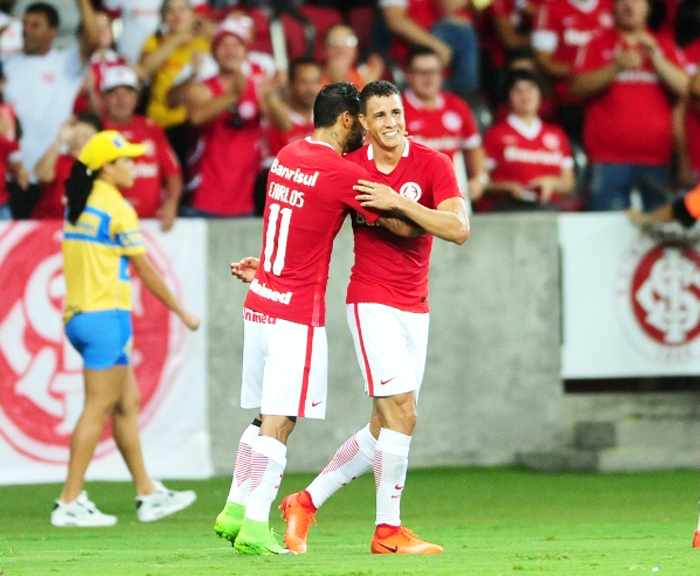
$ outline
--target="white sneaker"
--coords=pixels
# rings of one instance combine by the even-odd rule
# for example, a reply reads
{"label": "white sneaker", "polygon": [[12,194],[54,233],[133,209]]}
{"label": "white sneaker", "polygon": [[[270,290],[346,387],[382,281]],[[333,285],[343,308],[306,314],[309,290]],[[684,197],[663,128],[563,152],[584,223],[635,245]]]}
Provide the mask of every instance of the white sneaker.
{"label": "white sneaker", "polygon": [[117,523],[116,516],[108,515],[101,512],[92,501],[88,500],[87,494],[84,490],[77,499],[70,503],[66,504],[57,499],[54,508],[51,514],[51,524],[55,526],[64,527],[70,526],[85,527],[111,526]]}
{"label": "white sneaker", "polygon": [[137,514],[138,520],[142,522],[152,522],[179,511],[185,508],[191,504],[196,500],[196,496],[195,492],[190,490],[184,491],[176,491],[168,489],[159,481],[152,481],[156,487],[155,492],[149,495],[136,498]]}

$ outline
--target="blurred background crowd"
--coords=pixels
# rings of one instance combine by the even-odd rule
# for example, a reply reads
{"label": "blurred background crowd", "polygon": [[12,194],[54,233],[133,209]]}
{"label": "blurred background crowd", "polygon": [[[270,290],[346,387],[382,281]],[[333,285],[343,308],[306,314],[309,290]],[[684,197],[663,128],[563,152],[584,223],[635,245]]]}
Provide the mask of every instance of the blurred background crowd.
{"label": "blurred background crowd", "polygon": [[465,195],[475,212],[526,210],[621,210],[632,205],[649,211],[697,184],[700,167],[700,0],[317,0],[208,0],[0,0],[0,48],[2,97],[0,123],[0,218],[63,218],[63,184],[82,145],[99,129],[118,129],[129,141],[145,143],[149,152],[138,160],[135,186],[124,193],[141,218],[159,218],[166,231],[178,216],[239,217],[262,214],[267,172],[274,156],[285,144],[312,133],[312,101],[327,82],[350,81],[361,87],[373,80],[386,78],[403,89],[406,130],[412,137],[451,156]]}

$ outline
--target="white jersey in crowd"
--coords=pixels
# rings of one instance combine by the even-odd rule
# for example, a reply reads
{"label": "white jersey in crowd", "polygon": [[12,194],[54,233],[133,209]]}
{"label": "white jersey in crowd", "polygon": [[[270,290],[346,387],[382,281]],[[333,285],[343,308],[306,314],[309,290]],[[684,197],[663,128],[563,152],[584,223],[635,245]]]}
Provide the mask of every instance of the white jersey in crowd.
{"label": "white jersey in crowd", "polygon": [[7,59],[4,70],[7,79],[4,91],[5,101],[13,105],[23,133],[22,140],[23,159],[28,170],[33,171],[36,164],[57,137],[62,123],[71,116],[75,99],[81,87],[86,69],[82,64],[78,46],[64,50],[52,49],[46,54],[41,56],[18,53]]}
{"label": "white jersey in crowd", "polygon": [[[102,4],[105,9],[112,11],[120,11],[122,22],[122,33],[117,42],[118,51],[131,63],[135,63],[140,60],[141,50],[147,38],[156,32],[161,22],[160,10],[164,0],[103,0]],[[195,7],[205,4],[205,0],[190,0],[190,6]]]}

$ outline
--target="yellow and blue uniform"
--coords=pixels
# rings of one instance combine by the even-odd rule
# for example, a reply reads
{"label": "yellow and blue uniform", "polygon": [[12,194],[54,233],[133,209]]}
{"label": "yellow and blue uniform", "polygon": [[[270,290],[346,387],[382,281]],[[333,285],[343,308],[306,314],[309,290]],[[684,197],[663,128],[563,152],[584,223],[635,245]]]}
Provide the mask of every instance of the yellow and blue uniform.
{"label": "yellow and blue uniform", "polygon": [[132,339],[131,316],[131,290],[128,257],[146,252],[136,213],[115,187],[99,179],[95,181],[84,210],[74,225],[65,220],[62,246],[66,284],[66,296],[64,320],[69,341],[82,354],[86,368],[106,368],[116,365],[128,365]]}

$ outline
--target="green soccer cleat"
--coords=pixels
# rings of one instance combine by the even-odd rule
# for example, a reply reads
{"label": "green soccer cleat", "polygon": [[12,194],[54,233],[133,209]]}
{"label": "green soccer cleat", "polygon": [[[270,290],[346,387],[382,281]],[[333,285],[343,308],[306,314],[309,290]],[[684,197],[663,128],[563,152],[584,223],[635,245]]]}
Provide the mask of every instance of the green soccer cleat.
{"label": "green soccer cleat", "polygon": [[232,502],[227,502],[225,506],[216,519],[214,526],[214,531],[219,537],[227,539],[233,544],[237,537],[241,529],[245,515],[245,506]]}
{"label": "green soccer cleat", "polygon": [[278,542],[273,531],[269,527],[267,522],[258,522],[247,519],[234,542],[234,547],[238,553],[249,555],[294,555],[295,553],[282,547]]}

